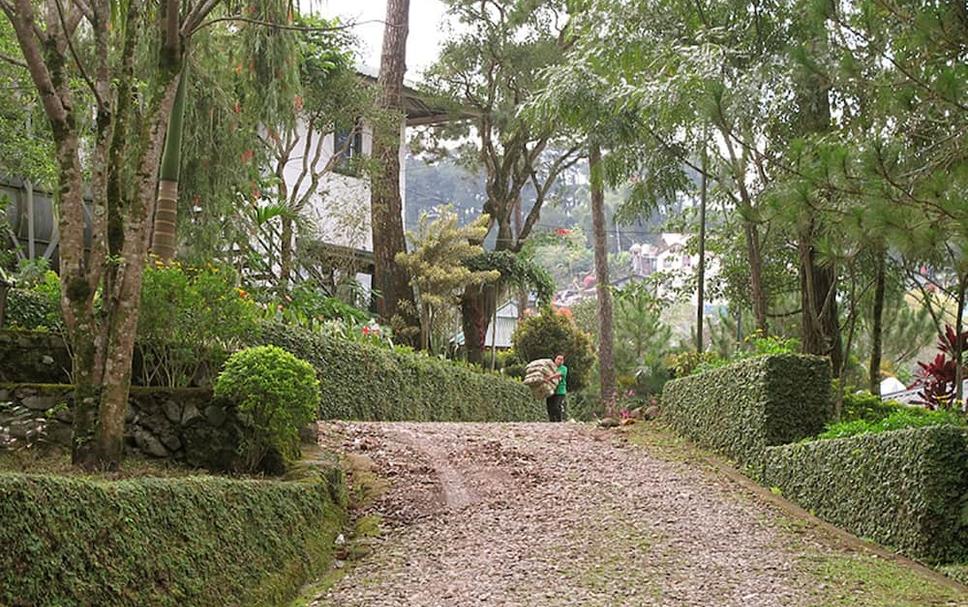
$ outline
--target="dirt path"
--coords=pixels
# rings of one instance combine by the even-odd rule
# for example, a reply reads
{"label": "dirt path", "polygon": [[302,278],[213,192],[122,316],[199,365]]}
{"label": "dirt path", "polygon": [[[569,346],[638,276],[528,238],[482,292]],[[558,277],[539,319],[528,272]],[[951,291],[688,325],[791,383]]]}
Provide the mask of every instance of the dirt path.
{"label": "dirt path", "polygon": [[[370,508],[382,517],[385,532],[370,554],[348,567],[346,575],[310,605],[367,607],[496,605],[533,607],[648,605],[652,606],[743,607],[835,605],[968,605],[965,596],[949,589],[923,590],[931,584],[914,576],[912,603],[893,589],[883,604],[871,589],[871,579],[853,581],[871,572],[854,567],[859,557],[832,547],[823,534],[791,525],[782,515],[720,474],[628,443],[623,435],[575,424],[336,424],[322,427],[323,442],[371,460],[390,487]],[[828,564],[850,566],[828,572]]]}

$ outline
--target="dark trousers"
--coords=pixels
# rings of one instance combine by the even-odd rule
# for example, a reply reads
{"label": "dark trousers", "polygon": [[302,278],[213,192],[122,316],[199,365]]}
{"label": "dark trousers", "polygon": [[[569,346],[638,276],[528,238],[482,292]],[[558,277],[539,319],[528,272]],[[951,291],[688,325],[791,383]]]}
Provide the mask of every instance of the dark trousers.
{"label": "dark trousers", "polygon": [[560,422],[563,420],[565,405],[565,395],[561,394],[554,394],[547,398],[546,403],[550,422]]}

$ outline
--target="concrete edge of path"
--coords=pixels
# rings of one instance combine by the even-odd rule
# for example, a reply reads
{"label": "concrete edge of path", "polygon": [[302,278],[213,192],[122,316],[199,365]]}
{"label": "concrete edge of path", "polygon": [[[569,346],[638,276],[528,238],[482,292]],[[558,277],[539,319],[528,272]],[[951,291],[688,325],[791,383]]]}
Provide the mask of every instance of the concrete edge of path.
{"label": "concrete edge of path", "polygon": [[895,552],[869,540],[865,540],[812,514],[800,506],[781,496],[775,494],[743,474],[724,460],[714,455],[703,453],[699,456],[731,480],[789,516],[806,522],[834,537],[852,549],[869,553],[904,566],[913,570],[948,588],[968,594],[968,586],[919,562]]}

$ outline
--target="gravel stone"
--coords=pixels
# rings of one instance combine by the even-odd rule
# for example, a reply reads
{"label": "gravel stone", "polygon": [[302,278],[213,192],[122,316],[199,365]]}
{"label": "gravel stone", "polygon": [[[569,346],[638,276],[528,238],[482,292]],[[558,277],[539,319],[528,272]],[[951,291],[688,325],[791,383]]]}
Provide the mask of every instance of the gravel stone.
{"label": "gravel stone", "polygon": [[629,446],[620,433],[572,423],[549,424],[361,423],[333,422],[320,426],[322,444],[373,460],[376,471],[390,482],[389,489],[364,512],[382,516],[384,531],[377,546],[348,569],[343,579],[310,604],[316,607],[464,606],[473,604],[530,607],[593,606],[797,607],[809,603],[809,584],[816,584],[797,571],[796,539],[772,524],[772,510],[727,481],[691,464],[659,460],[643,448]]}

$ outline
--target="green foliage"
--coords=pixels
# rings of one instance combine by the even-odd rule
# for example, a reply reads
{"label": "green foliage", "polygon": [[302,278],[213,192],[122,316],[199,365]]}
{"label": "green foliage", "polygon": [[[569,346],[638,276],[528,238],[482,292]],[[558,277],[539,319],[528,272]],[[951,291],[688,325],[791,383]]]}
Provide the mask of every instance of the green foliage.
{"label": "green foliage", "polygon": [[701,353],[694,351],[687,351],[672,355],[670,359],[670,366],[676,378],[685,377],[701,369],[710,369],[719,366],[720,357],[715,352],[705,351]]}
{"label": "green foliage", "polygon": [[844,393],[843,398],[840,422],[862,421],[877,422],[902,409],[904,405],[895,401],[885,401],[867,391],[863,391],[855,393]]}
{"label": "green foliage", "polygon": [[21,260],[18,264],[17,271],[6,279],[14,287],[8,290],[5,315],[5,323],[7,327],[16,329],[46,331],[60,331],[63,323],[60,307],[60,284],[57,274],[49,270],[46,261],[36,262]]}
{"label": "green foliage", "polygon": [[695,373],[700,373],[725,366],[735,362],[752,358],[797,353],[800,349],[799,339],[793,338],[785,338],[775,335],[764,337],[755,332],[743,340],[743,344],[732,344],[728,350],[729,354],[724,355],[717,351],[707,351],[700,354],[696,352],[685,352],[672,356],[671,365],[676,377],[683,377]]}
{"label": "green foliage", "polygon": [[[56,163],[49,123],[43,111],[39,95],[34,88],[28,70],[3,60],[0,64],[0,82],[4,82],[4,92],[0,97],[0,144],[0,174],[32,180],[35,186],[51,191],[56,181]],[[22,55],[10,19],[0,19],[0,55],[22,61]],[[5,207],[6,198],[0,194],[0,208]]]}
{"label": "green foliage", "polygon": [[941,425],[966,425],[962,414],[947,410],[930,410],[925,408],[900,406],[897,410],[878,420],[856,419],[829,425],[826,430],[816,438],[821,439],[828,439],[843,438],[863,434],[873,434],[901,429]]}
{"label": "green foliage", "polygon": [[314,284],[308,281],[304,281],[294,286],[290,292],[283,297],[284,303],[271,302],[271,313],[274,317],[287,323],[301,326],[310,329],[318,328],[324,322],[333,320],[341,321],[350,325],[361,325],[370,322],[370,316],[364,311],[351,305],[336,297],[329,296]]}
{"label": "green foliage", "polygon": [[9,328],[42,331],[59,330],[62,324],[59,301],[53,297],[39,290],[28,290],[15,288],[8,291],[7,296],[5,326]]}
{"label": "green foliage", "polygon": [[968,523],[963,514],[963,498],[968,492],[968,477],[963,473],[968,466],[968,439],[964,430],[948,425],[863,435],[837,440],[818,441],[767,448],[765,453],[762,480],[765,486],[778,486],[785,496],[824,519],[859,535],[891,546],[912,557],[934,562],[952,561],[968,556]]}
{"label": "green foliage", "polygon": [[0,478],[0,543],[5,547],[0,555],[0,603],[11,605],[89,605],[181,607],[231,607],[239,605],[283,605],[296,594],[301,586],[328,568],[334,539],[345,521],[342,478],[334,474],[328,482],[318,479],[302,482],[240,481],[206,477],[104,481],[60,477],[4,474]]}
{"label": "green foliage", "polygon": [[435,209],[434,218],[426,212],[421,215],[417,231],[408,235],[413,244],[412,251],[397,253],[397,262],[409,272],[413,286],[419,290],[421,303],[428,306],[456,305],[461,292],[468,286],[485,284],[496,280],[502,275],[496,270],[473,270],[464,263],[469,259],[483,254],[483,248],[474,242],[481,242],[487,233],[488,216],[483,216],[471,224],[459,226],[457,214],[447,206]]}
{"label": "green foliage", "polygon": [[[548,271],[556,285],[567,286],[578,277],[591,273],[594,269],[594,252],[581,226],[569,229],[546,230],[535,234],[528,239],[521,251],[524,255]],[[587,194],[581,198],[581,203],[587,205]],[[541,221],[545,221],[544,212]]]}
{"label": "green foliage", "polygon": [[268,323],[263,326],[262,342],[278,346],[309,362],[315,367],[323,396],[320,414],[321,419],[338,419],[396,421],[536,421],[543,417],[542,405],[535,401],[523,383],[421,354],[383,348],[364,343],[349,342],[338,337],[321,335],[276,323]]}
{"label": "green foliage", "polygon": [[202,367],[213,363],[217,365],[225,358],[225,354],[250,340],[256,331],[256,306],[245,291],[237,287],[238,277],[232,269],[209,265],[201,268],[185,267],[178,263],[165,264],[160,262],[146,266],[141,293],[141,309],[138,326],[138,344],[142,359],[142,377],[138,379],[145,385],[161,385],[169,387],[187,387]]}
{"label": "green foliage", "polygon": [[254,471],[261,468],[266,457],[272,451],[279,453],[287,463],[299,456],[299,430],[316,418],[320,399],[319,382],[311,365],[277,346],[258,346],[239,351],[228,359],[214,386],[215,396],[235,402],[243,428],[240,449],[240,453],[245,471]]}
{"label": "green foliage", "polygon": [[421,214],[417,232],[408,235],[413,245],[411,252],[401,252],[396,255],[396,262],[411,275],[411,283],[419,295],[422,330],[422,344],[425,349],[431,349],[431,335],[436,314],[441,320],[448,317],[437,313],[455,309],[464,290],[473,286],[480,286],[497,281],[502,276],[498,270],[473,270],[466,264],[467,260],[483,254],[482,246],[474,243],[482,242],[487,233],[489,218],[485,215],[469,225],[460,226],[457,215],[452,208],[447,206],[435,209],[435,220],[427,213]]}
{"label": "green foliage", "polygon": [[476,272],[486,272],[495,270],[500,272],[501,280],[504,285],[533,290],[536,294],[539,304],[550,304],[555,290],[555,285],[549,273],[543,268],[531,260],[506,250],[500,251],[488,251],[465,260],[467,267]]}
{"label": "green foliage", "polygon": [[661,304],[644,283],[635,283],[615,291],[613,301],[614,361],[618,377],[629,376],[633,381],[621,382],[624,389],[631,389],[641,396],[661,393],[663,385],[670,379],[666,359],[671,349],[672,329],[661,320]]}
{"label": "green foliage", "polygon": [[590,373],[595,363],[595,359],[590,336],[580,330],[570,318],[554,311],[550,307],[546,307],[537,315],[526,318],[519,322],[512,337],[513,347],[522,361],[528,362],[541,358],[552,358],[558,354],[564,354],[569,371],[567,379],[567,388],[569,392],[577,392],[587,385]]}
{"label": "green foliage", "polygon": [[662,400],[662,415],[678,433],[745,463],[758,461],[765,447],[792,442],[819,433],[833,414],[830,364],[826,359],[802,355],[785,354],[751,358],[719,368],[675,380],[665,385]]}

